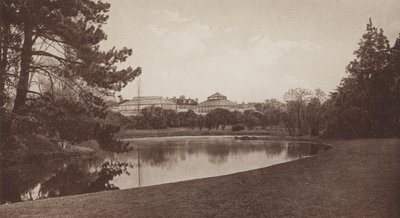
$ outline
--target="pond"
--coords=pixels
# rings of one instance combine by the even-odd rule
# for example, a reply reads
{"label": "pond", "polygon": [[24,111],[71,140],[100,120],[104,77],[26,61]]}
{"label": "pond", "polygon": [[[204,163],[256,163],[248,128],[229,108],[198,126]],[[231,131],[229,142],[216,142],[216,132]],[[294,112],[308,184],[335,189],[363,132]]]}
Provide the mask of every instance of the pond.
{"label": "pond", "polygon": [[127,153],[117,154],[102,151],[91,160],[82,160],[76,159],[60,161],[45,162],[7,168],[1,171],[0,190],[0,203],[9,203],[54,197],[118,189],[124,189],[154,185],[201,178],[212,177],[261,168],[318,154],[320,152],[326,150],[328,146],[311,143],[304,143],[281,141],[257,140],[237,140],[233,137],[175,137],[136,139],[128,141],[134,150]]}

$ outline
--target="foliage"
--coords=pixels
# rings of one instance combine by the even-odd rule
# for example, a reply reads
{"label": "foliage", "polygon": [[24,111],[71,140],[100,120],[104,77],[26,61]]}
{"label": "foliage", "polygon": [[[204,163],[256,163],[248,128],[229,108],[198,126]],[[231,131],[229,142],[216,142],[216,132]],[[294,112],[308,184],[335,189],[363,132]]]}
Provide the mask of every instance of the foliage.
{"label": "foliage", "polygon": [[263,126],[281,126],[284,121],[284,115],[286,108],[286,106],[281,102],[275,99],[266,99],[265,104],[262,109],[261,112],[263,112],[265,115],[262,121],[263,122]]}
{"label": "foliage", "polygon": [[296,89],[291,89],[287,92],[285,94],[284,98],[286,102],[287,108],[286,124],[289,129],[297,129],[297,135],[302,135],[307,134],[308,128],[307,117],[306,108],[307,110],[307,105],[312,97],[312,92],[309,90],[301,88],[294,88]]}
{"label": "foliage", "polygon": [[316,89],[313,96],[307,105],[306,112],[307,110],[307,118],[308,125],[310,129],[310,135],[313,136],[318,136],[320,135],[320,131],[324,122],[326,113],[326,107],[325,100],[326,102],[326,97],[325,93],[321,90],[320,89]]}
{"label": "foliage", "polygon": [[232,126],[232,131],[241,131],[245,129],[245,126],[242,124],[236,124]]}
{"label": "foliage", "polygon": [[107,190],[117,190],[120,188],[109,182],[114,179],[114,178],[123,174],[125,174],[130,175],[128,171],[128,168],[133,168],[133,165],[129,163],[121,162],[117,161],[115,162],[106,162],[101,165],[101,169],[97,172],[97,178],[89,183],[87,188],[83,191],[83,193],[87,193],[96,192]]}
{"label": "foliage", "polygon": [[332,93],[331,98],[331,107],[329,111],[328,129],[326,135],[330,136],[347,137],[378,137],[398,135],[399,121],[399,96],[399,85],[398,81],[400,59],[399,58],[399,38],[391,49],[389,42],[384,34],[383,30],[375,27],[370,20],[365,33],[359,43],[359,49],[354,52],[356,57],[347,67],[347,77],[343,78],[341,83],[338,87],[336,92]]}
{"label": "foliage", "polygon": [[[101,118],[105,116],[107,112],[103,107],[96,108],[92,107],[94,103],[90,104],[84,104],[80,102],[64,98],[58,98],[48,94],[47,94],[29,103],[29,110],[25,111],[26,116],[20,116],[24,118],[29,117],[36,122],[30,125],[30,129],[31,133],[36,133],[46,135],[49,137],[73,143],[79,143],[83,141],[94,139],[98,141],[101,147],[107,150],[117,152],[121,152],[129,150],[126,143],[121,142],[114,140],[114,135],[119,131],[120,127],[106,122]],[[25,126],[30,123],[26,121],[22,123]],[[23,129],[25,128],[18,127],[14,129]],[[21,133],[26,134],[27,130]]]}
{"label": "foliage", "polygon": [[35,0],[29,1],[5,0],[0,2],[0,107],[3,114],[11,114],[15,118],[8,122],[4,122],[11,119],[0,120],[2,129],[10,130],[8,135],[3,133],[0,137],[4,138],[13,134],[29,134],[37,132],[74,143],[87,139],[97,139],[102,145],[108,144],[111,150],[119,151],[125,147],[125,143],[116,142],[112,137],[120,128],[103,121],[106,116],[106,106],[102,101],[102,97],[113,95],[115,91],[119,91],[141,73],[141,69],[128,67],[122,70],[118,67],[120,63],[125,62],[132,53],[132,49],[124,48],[118,50],[114,48],[104,51],[100,49],[100,43],[107,38],[101,27],[107,22],[110,4],[95,0],[76,0],[72,1],[58,0]]}
{"label": "foliage", "polygon": [[261,120],[263,116],[263,114],[259,112],[251,110],[247,110],[243,112],[244,120],[244,125],[251,130],[255,128],[257,126],[261,125]]}
{"label": "foliage", "polygon": [[198,115],[194,112],[191,110],[186,111],[188,112],[179,112],[178,114],[179,126],[182,127],[188,127],[193,128],[197,126],[198,120]]}
{"label": "foliage", "polygon": [[228,125],[232,123],[232,113],[228,110],[220,108],[216,108],[218,109],[215,109],[206,114],[205,119],[205,126],[209,129],[214,129],[218,130],[221,125],[222,130],[223,129],[225,129],[226,125]]}
{"label": "foliage", "polygon": [[285,125],[287,128],[290,135],[295,136],[299,136],[309,134],[312,136],[318,136],[323,128],[323,124],[325,123],[326,113],[326,97],[325,93],[321,89],[317,89],[313,92],[309,90],[300,88],[299,88],[289,90],[285,95],[286,105],[286,110],[281,116],[283,117]]}

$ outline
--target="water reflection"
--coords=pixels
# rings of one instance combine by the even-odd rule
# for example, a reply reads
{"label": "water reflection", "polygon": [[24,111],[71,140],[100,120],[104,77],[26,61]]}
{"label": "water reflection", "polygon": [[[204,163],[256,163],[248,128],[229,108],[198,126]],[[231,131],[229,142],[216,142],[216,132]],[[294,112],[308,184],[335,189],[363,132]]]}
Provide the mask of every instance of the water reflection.
{"label": "water reflection", "polygon": [[[68,162],[50,162],[13,167],[2,170],[0,188],[0,203],[11,203],[30,200],[34,200],[52,197],[71,195],[117,189],[120,189],[110,182],[116,177],[124,174],[129,175],[128,169],[133,168],[132,164],[124,162],[104,162],[101,158],[96,160],[80,161],[76,160]],[[92,168],[93,164],[98,164],[95,169]]]}
{"label": "water reflection", "polygon": [[1,170],[0,187],[0,203],[9,203],[53,197],[118,189],[123,189],[167,183],[192,179],[216,176],[260,168],[313,155],[327,148],[321,145],[309,143],[298,143],[279,141],[269,141],[257,140],[243,141],[228,137],[190,137],[188,138],[167,138],[139,139],[131,141],[129,145],[133,148],[132,152],[121,154],[102,152],[90,160],[74,160],[39,163],[8,168]]}

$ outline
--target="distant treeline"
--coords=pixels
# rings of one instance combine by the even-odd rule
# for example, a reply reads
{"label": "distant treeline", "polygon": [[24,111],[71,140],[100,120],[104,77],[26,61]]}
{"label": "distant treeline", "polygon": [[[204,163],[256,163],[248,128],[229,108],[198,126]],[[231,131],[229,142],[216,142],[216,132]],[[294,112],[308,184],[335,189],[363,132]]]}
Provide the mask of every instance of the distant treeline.
{"label": "distant treeline", "polygon": [[[150,107],[142,110],[140,116],[130,117],[125,117],[119,114],[115,113],[109,116],[109,119],[123,124],[123,129],[159,129],[179,127],[196,128],[201,129],[205,128],[212,130],[225,129],[226,126],[232,126],[235,131],[244,130],[246,126],[249,129],[253,129],[257,126],[261,126],[265,127],[269,121],[264,115],[259,112],[252,110],[248,110],[243,113],[236,111],[231,112],[230,110],[216,108],[205,115],[200,115],[190,110],[186,112],[177,112],[173,110],[167,110],[157,107]],[[281,123],[275,123],[278,125]]]}
{"label": "distant treeline", "polygon": [[[177,112],[174,110],[168,110],[157,107],[149,107],[142,110],[139,116],[129,117],[125,117],[118,113],[112,112],[108,115],[108,120],[114,123],[119,123],[125,129],[160,129],[178,127],[196,128],[201,129],[205,128],[211,130],[225,129],[227,125],[231,127],[233,131],[240,131],[246,129],[251,130],[257,127],[264,128],[269,127],[288,128],[290,135],[310,134],[319,135],[322,121],[322,114],[323,107],[320,98],[324,96],[322,91],[316,90],[316,95],[304,89],[293,89],[286,94],[288,99],[286,104],[275,99],[271,99],[255,105],[255,109],[242,112],[217,108],[204,115],[197,114],[190,110],[186,112]],[[308,96],[300,96],[300,98],[312,97],[313,99],[306,104],[306,108],[302,108],[302,100],[297,98],[297,91]]]}

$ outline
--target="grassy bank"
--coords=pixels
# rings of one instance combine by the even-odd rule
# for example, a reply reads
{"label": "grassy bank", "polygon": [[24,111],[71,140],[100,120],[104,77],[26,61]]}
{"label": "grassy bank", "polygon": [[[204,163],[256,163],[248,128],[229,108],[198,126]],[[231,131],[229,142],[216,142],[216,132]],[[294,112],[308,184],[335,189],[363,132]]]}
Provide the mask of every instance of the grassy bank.
{"label": "grassy bank", "polygon": [[236,131],[232,131],[229,126],[224,130],[211,130],[205,129],[199,130],[201,129],[179,128],[172,128],[156,130],[123,130],[118,133],[118,138],[129,138],[152,137],[156,137],[179,136],[198,136],[231,135],[262,135],[267,136],[271,135],[274,136],[278,135],[282,136],[287,135],[287,130],[283,128],[275,128],[259,129]]}
{"label": "grassy bank", "polygon": [[5,205],[0,206],[0,217],[7,217],[183,217],[400,217],[400,139],[384,139],[377,140],[325,141],[336,146],[322,155],[251,171],[224,176],[135,189],[88,194]]}

